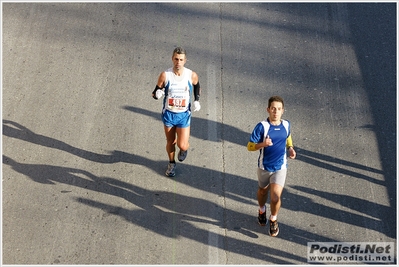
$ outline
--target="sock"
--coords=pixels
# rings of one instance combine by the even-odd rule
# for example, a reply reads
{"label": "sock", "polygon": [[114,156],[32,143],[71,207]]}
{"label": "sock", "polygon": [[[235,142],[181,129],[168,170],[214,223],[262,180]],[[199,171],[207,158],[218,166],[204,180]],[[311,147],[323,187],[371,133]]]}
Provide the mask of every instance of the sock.
{"label": "sock", "polygon": [[265,212],[266,211],[266,207],[264,205],[263,207],[259,207],[259,210],[261,214]]}
{"label": "sock", "polygon": [[277,215],[270,215],[270,221],[276,221],[277,219]]}
{"label": "sock", "polygon": [[173,161],[169,161],[169,163],[176,163],[174,159]]}

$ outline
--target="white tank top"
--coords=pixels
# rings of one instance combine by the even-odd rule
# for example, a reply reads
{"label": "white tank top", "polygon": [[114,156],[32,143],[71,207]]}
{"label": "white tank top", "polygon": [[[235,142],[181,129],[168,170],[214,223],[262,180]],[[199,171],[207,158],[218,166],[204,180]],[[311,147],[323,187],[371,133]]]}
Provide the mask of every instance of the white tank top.
{"label": "white tank top", "polygon": [[193,88],[192,81],[192,70],[184,68],[182,75],[177,77],[173,71],[173,67],[165,71],[166,75],[165,88],[164,109],[177,113],[184,112],[190,109],[190,100]]}

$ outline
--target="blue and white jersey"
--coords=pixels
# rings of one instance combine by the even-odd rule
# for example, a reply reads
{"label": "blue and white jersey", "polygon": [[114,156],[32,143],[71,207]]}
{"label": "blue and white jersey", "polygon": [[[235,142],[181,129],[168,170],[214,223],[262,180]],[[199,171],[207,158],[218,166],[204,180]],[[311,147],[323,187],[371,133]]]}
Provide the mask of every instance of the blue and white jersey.
{"label": "blue and white jersey", "polygon": [[281,124],[277,126],[270,124],[268,120],[264,120],[266,121],[259,122],[255,127],[250,137],[250,141],[256,144],[264,141],[268,134],[274,145],[260,149],[260,152],[258,160],[258,167],[262,169],[267,171],[274,172],[288,167],[287,161],[286,150],[286,144],[287,138],[290,134],[290,122],[286,120],[281,120]]}
{"label": "blue and white jersey", "polygon": [[193,90],[192,77],[192,70],[184,68],[182,75],[177,77],[173,71],[173,67],[165,71],[166,75],[165,88],[165,97],[163,103],[163,112],[166,110],[176,113],[186,112],[186,111],[190,110],[191,102],[191,95]]}

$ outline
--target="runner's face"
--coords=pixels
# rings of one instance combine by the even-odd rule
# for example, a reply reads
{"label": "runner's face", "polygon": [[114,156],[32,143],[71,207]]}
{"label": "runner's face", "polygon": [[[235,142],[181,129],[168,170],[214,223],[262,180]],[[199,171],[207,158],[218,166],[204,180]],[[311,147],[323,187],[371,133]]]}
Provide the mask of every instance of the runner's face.
{"label": "runner's face", "polygon": [[180,54],[174,53],[173,57],[172,55],[173,66],[175,70],[179,70],[183,68],[186,62],[186,58],[185,54]]}
{"label": "runner's face", "polygon": [[270,107],[267,108],[267,112],[269,113],[269,120],[273,122],[278,122],[280,121],[284,111],[283,104],[280,102],[275,101],[271,103]]}

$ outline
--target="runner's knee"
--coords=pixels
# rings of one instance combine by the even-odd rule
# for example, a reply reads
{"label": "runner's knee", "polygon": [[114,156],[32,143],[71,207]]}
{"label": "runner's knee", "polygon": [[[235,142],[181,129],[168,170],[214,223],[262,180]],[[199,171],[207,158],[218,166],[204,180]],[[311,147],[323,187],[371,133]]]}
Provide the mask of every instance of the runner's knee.
{"label": "runner's knee", "polygon": [[263,188],[259,187],[258,190],[259,194],[264,195],[266,195],[268,192],[268,188],[267,187]]}
{"label": "runner's knee", "polygon": [[272,203],[276,203],[280,202],[280,195],[273,193],[275,194],[271,194],[270,199],[270,200]]}
{"label": "runner's knee", "polygon": [[189,143],[181,144],[182,143],[178,144],[178,147],[181,148],[179,149],[184,151],[188,150],[189,146]]}

